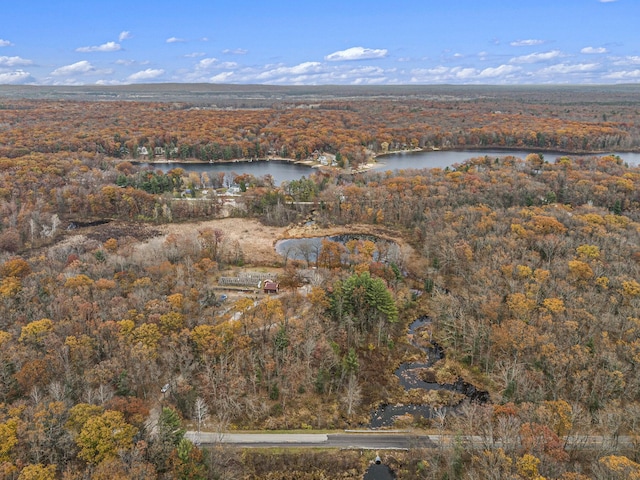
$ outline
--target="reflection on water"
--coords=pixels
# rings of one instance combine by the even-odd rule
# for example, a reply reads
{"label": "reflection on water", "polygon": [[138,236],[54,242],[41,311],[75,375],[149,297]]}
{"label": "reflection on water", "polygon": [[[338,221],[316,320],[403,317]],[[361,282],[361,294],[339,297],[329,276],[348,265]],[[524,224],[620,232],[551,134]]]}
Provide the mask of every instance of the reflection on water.
{"label": "reflection on water", "polygon": [[[399,253],[397,245],[393,242],[385,240],[373,235],[359,234],[339,234],[341,235],[314,237],[287,239],[277,241],[275,247],[277,253],[288,260],[295,260],[304,261],[310,264],[315,264],[322,249],[322,241],[325,240],[340,243],[345,246],[349,241],[372,241],[376,246],[376,250],[373,254],[373,260],[381,262],[392,262],[397,261],[397,257]],[[345,253],[342,263],[347,263],[348,259],[348,253]]]}
{"label": "reflection on water", "polygon": [[[175,168],[180,168],[187,172],[205,172],[212,178],[223,172],[231,182],[234,175],[249,174],[259,178],[265,175],[271,175],[276,186],[280,186],[283,181],[298,180],[304,176],[308,177],[317,170],[309,166],[281,160],[259,160],[251,162],[244,161],[224,163],[190,163],[175,161],[168,163],[140,163],[140,165],[165,172]],[[513,156],[524,159],[532,151],[520,150],[472,150],[448,151],[401,152],[378,157],[375,169],[380,171],[391,170],[435,168],[443,168],[463,163],[471,158],[488,156],[493,158],[509,156]],[[606,154],[570,154],[555,152],[542,152],[546,161],[553,162],[558,158],[563,156],[576,157],[604,156]],[[624,162],[632,166],[640,165],[640,153],[614,153],[610,154],[619,156]]]}
{"label": "reflection on water", "polygon": [[394,480],[396,477],[388,466],[377,462],[370,465],[368,469],[363,478],[363,480]]}
{"label": "reflection on water", "polygon": [[[532,152],[524,150],[465,150],[459,151],[450,150],[446,151],[430,151],[398,153],[379,157],[377,170],[392,170],[434,168],[443,168],[463,163],[472,158],[481,157],[497,158],[511,156],[524,159]],[[636,166],[640,164],[640,153],[614,153],[569,154],[549,151],[551,152],[535,152],[542,154],[546,162],[552,163],[564,156],[574,158],[601,156],[611,155],[620,157],[623,162],[631,166]]]}
{"label": "reflection on water", "polygon": [[464,399],[457,405],[436,409],[429,405],[393,405],[383,404],[372,414],[369,428],[392,427],[397,417],[409,414],[426,418],[434,418],[437,412],[446,414],[457,410],[463,401],[470,401],[484,403],[490,401],[488,392],[479,390],[473,385],[460,379],[450,384],[444,384],[424,379],[424,374],[426,370],[431,368],[437,361],[444,358],[444,350],[434,342],[428,347],[420,346],[414,339],[415,334],[430,323],[430,319],[422,316],[410,325],[408,334],[413,345],[425,352],[426,358],[425,362],[412,362],[401,364],[395,372],[399,379],[400,383],[406,390],[413,389],[421,389],[429,391],[450,391],[464,395]]}
{"label": "reflection on water", "polygon": [[232,183],[235,176],[243,174],[248,174],[258,178],[269,174],[273,179],[275,185],[280,186],[282,182],[296,180],[300,180],[303,176],[308,177],[318,169],[316,169],[306,165],[302,165],[287,161],[269,160],[271,161],[262,160],[250,162],[206,163],[173,162],[167,163],[140,163],[140,166],[152,168],[155,170],[159,170],[165,173],[176,168],[180,168],[187,172],[206,172],[210,178],[216,178],[220,174],[224,174],[226,184]]}

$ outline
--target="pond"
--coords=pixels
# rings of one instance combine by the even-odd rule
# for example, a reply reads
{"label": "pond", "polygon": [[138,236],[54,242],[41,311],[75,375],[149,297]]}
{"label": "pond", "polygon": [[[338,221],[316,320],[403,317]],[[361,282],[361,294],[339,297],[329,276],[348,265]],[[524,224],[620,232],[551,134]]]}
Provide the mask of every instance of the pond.
{"label": "pond", "polygon": [[[308,265],[317,264],[318,257],[321,253],[323,240],[335,242],[345,245],[350,241],[370,241],[375,244],[376,249],[373,253],[373,260],[384,263],[398,263],[400,254],[399,247],[394,242],[382,239],[374,235],[360,234],[339,234],[341,235],[286,239],[277,241],[275,246],[276,252],[287,260],[294,260],[305,261]],[[349,252],[343,252],[342,263],[348,263]]]}

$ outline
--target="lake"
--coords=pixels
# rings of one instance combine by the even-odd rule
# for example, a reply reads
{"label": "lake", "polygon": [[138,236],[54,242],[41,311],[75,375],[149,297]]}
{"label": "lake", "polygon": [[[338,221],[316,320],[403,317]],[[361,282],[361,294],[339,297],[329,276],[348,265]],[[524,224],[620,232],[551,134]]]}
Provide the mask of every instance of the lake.
{"label": "lake", "polygon": [[298,180],[304,176],[308,177],[312,173],[317,170],[309,166],[297,164],[288,161],[276,160],[265,161],[264,159],[259,161],[219,163],[194,163],[174,161],[169,163],[148,163],[140,162],[139,165],[143,167],[150,167],[156,170],[160,170],[166,173],[171,169],[180,168],[187,172],[206,172],[210,178],[216,177],[219,173],[224,172],[227,176],[228,183],[232,183],[233,177],[239,174],[249,174],[257,177],[261,177],[265,175],[271,175],[276,185],[280,185],[284,181]]}
{"label": "lake", "polygon": [[[491,158],[509,156],[514,156],[523,159],[532,152],[524,150],[464,150],[462,151],[432,151],[396,153],[379,157],[378,161],[381,165],[375,168],[375,170],[394,170],[428,168],[445,168],[445,167],[463,163],[471,158],[487,156]],[[542,152],[545,160],[552,162],[561,156],[578,157],[603,156],[606,154],[571,154],[556,152]],[[619,155],[624,161],[630,165],[636,166],[640,164],[640,153],[618,153],[612,152],[613,155]]]}
{"label": "lake", "polygon": [[[277,160],[263,161],[220,163],[188,163],[182,162],[160,163],[140,163],[140,165],[149,167],[166,172],[175,168],[181,168],[187,172],[205,172],[212,178],[222,172],[226,173],[230,184],[234,174],[248,174],[258,177],[271,174],[277,186],[286,181],[298,180],[304,176],[308,177],[316,170],[311,167],[286,161]],[[373,169],[378,171],[412,169],[441,168],[462,163],[471,158],[482,156],[496,157],[513,156],[524,158],[532,151],[520,150],[464,150],[462,151],[440,151],[408,152],[396,153],[382,156],[378,158],[378,165]],[[612,153],[619,156],[630,165],[636,166],[640,164],[640,153]],[[551,163],[557,158],[565,155],[572,157],[602,155],[598,154],[579,155],[553,152],[543,152],[544,158]]]}

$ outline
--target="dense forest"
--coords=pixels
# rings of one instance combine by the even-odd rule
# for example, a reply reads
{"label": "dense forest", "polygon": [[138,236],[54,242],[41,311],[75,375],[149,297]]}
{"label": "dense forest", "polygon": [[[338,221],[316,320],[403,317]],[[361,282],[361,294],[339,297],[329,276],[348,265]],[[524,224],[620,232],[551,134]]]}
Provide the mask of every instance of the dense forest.
{"label": "dense forest", "polygon": [[[185,430],[325,430],[368,427],[372,411],[382,404],[424,403],[439,408],[458,406],[450,415],[397,417],[394,427],[451,433],[459,439],[449,448],[395,452],[385,460],[401,478],[537,479],[560,478],[567,480],[640,478],[639,426],[640,422],[640,170],[618,157],[597,155],[601,149],[635,149],[638,145],[637,105],[640,98],[611,95],[598,101],[577,95],[569,106],[545,91],[528,98],[525,91],[494,98],[472,95],[329,98],[303,103],[295,99],[259,106],[224,108],[173,102],[39,100],[8,98],[0,100],[0,475],[6,479],[298,478],[361,478],[369,458],[356,452],[244,452],[226,447],[200,448],[185,438]],[[212,161],[273,155],[303,159],[316,150],[339,154],[352,165],[365,162],[372,154],[407,148],[443,148],[484,146],[532,148],[527,158],[481,156],[447,169],[353,173],[345,169],[325,169],[307,178],[277,186],[265,179],[243,178],[244,190],[229,209],[222,191],[204,197],[200,190],[216,182],[176,170],[166,173],[138,167],[132,162],[143,145],[160,155]],[[313,223],[314,232],[359,230],[373,235],[346,242],[324,240],[313,254],[261,263],[215,224],[224,215],[277,227]],[[446,355],[422,374],[444,384],[463,380],[488,393],[489,401],[473,404],[452,393],[404,391],[393,371],[420,354],[407,337],[407,326],[418,317],[429,317],[428,327],[416,334],[423,343],[441,347]],[[276,296],[253,291],[222,300],[219,278],[247,270],[277,274],[281,288]],[[587,448],[566,438],[602,439]],[[540,151],[562,149],[568,154],[554,159]],[[465,435],[477,435],[482,444],[464,442]],[[184,225],[168,234],[161,227],[178,223]],[[188,234],[187,225],[196,225],[197,235]]]}
{"label": "dense forest", "polygon": [[547,89],[519,90],[456,90],[452,92],[400,90],[376,92],[378,96],[320,96],[322,89],[315,95],[294,95],[282,101],[242,98],[234,99],[214,97],[216,104],[205,103],[163,102],[37,100],[8,97],[0,104],[0,155],[14,159],[31,153],[79,152],[103,154],[112,158],[138,158],[144,150],[154,157],[169,159],[194,159],[211,162],[243,158],[266,158],[270,156],[305,159],[315,151],[338,153],[353,165],[364,162],[368,154],[410,148],[516,147],[575,152],[636,149],[640,147],[640,132],[636,123],[638,112],[637,98],[623,88],[610,87],[605,91],[580,90],[556,91]]}

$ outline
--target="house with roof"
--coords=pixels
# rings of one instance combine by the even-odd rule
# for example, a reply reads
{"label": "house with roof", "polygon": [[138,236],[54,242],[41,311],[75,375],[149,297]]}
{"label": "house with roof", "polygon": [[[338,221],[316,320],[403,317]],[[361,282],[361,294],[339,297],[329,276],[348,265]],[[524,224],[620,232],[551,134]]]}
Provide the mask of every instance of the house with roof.
{"label": "house with roof", "polygon": [[137,149],[137,155],[143,157],[148,157],[149,155],[149,151],[146,146],[138,146]]}
{"label": "house with roof", "polygon": [[263,284],[263,290],[265,294],[277,294],[279,291],[279,283],[276,282],[272,280],[265,280]]}
{"label": "house with roof", "polygon": [[233,195],[237,195],[240,194],[241,190],[241,189],[240,185],[234,183],[227,188],[227,194]]}

